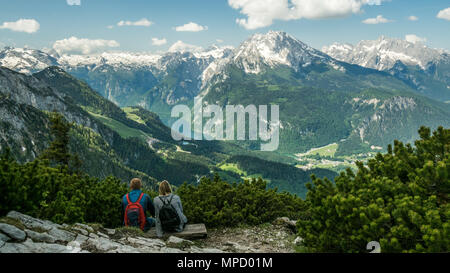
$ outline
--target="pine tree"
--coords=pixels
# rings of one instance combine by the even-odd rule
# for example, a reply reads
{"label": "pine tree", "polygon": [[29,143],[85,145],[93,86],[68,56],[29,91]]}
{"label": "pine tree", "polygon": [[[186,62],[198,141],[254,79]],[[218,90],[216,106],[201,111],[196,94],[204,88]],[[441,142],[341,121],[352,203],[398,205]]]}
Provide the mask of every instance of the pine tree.
{"label": "pine tree", "polygon": [[54,112],[50,114],[50,123],[51,121],[50,129],[53,140],[47,150],[43,152],[42,157],[43,159],[47,159],[51,162],[57,165],[68,166],[71,158],[71,155],[69,151],[69,143],[70,139],[69,134],[72,124],[67,122],[63,116],[60,113]]}

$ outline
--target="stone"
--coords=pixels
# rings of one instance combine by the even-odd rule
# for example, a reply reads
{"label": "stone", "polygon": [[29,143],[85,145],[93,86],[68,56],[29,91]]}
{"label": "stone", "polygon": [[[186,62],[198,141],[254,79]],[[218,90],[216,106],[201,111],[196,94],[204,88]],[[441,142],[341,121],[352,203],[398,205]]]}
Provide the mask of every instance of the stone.
{"label": "stone", "polygon": [[160,253],[186,253],[186,251],[181,250],[177,248],[164,247],[160,249]]}
{"label": "stone", "polygon": [[106,252],[115,250],[123,245],[121,245],[121,244],[107,239],[105,238],[100,237],[96,239],[91,238],[87,240],[87,243],[93,246],[100,252]]}
{"label": "stone", "polygon": [[67,248],[69,249],[71,253],[81,253],[83,251],[81,247],[82,243],[79,243],[81,242],[74,240],[76,241],[72,241],[67,244]]}
{"label": "stone", "polygon": [[86,230],[91,233],[94,232],[94,229],[91,227],[85,224],[77,223],[73,225],[75,226],[74,227],[80,228]]}
{"label": "stone", "polygon": [[23,244],[17,243],[5,243],[0,249],[0,253],[31,253],[31,252],[28,247],[24,246]]}
{"label": "stone", "polygon": [[191,246],[189,250],[189,252],[194,253],[227,253],[224,251],[219,249],[211,248],[200,248],[196,246]]}
{"label": "stone", "polygon": [[40,229],[38,230],[48,231],[56,227],[56,224],[49,224],[49,222],[43,221],[42,220],[31,217],[32,216],[25,215],[15,211],[12,211],[7,214],[7,217],[20,221],[23,225],[29,229],[33,230]]}
{"label": "stone", "polygon": [[47,233],[55,239],[55,241],[60,242],[66,243],[72,241],[76,238],[75,234],[72,233],[67,231],[56,228],[53,228]]}
{"label": "stone", "polygon": [[99,232],[97,232],[97,236],[98,235],[101,237],[109,239],[109,235],[108,237],[106,234]]}
{"label": "stone", "polygon": [[11,238],[6,235],[2,233],[0,233],[0,241],[7,242],[11,240]]}
{"label": "stone", "polygon": [[250,249],[249,247],[243,246],[235,242],[227,241],[225,244],[230,246],[236,251],[240,253],[244,253],[249,251]]}
{"label": "stone", "polygon": [[0,238],[0,248],[1,248],[7,243],[5,241]]}
{"label": "stone", "polygon": [[32,240],[28,239],[27,241],[22,244],[27,247],[31,253],[72,253],[71,249],[63,245],[58,244],[38,243],[34,243]]}
{"label": "stone", "polygon": [[299,237],[296,237],[294,241],[294,244],[297,245],[301,245],[303,242],[303,238]]}
{"label": "stone", "polygon": [[25,232],[16,227],[15,226],[3,223],[0,223],[0,230],[11,238],[16,240],[21,241],[25,240],[26,236]]}
{"label": "stone", "polygon": [[89,232],[87,230],[74,226],[75,227],[71,227],[71,230],[86,236],[90,235],[89,234]]}
{"label": "stone", "polygon": [[107,233],[107,234],[111,236],[111,235],[115,235],[116,231],[117,230],[113,229],[104,228],[104,229]]}
{"label": "stone", "polygon": [[138,249],[127,245],[121,245],[116,248],[117,249],[112,249],[106,252],[107,253],[140,253],[142,252]]}
{"label": "stone", "polygon": [[28,237],[30,238],[35,242],[56,243],[55,242],[55,238],[46,233],[41,233],[26,229],[25,231]]}
{"label": "stone", "polygon": [[87,236],[80,234],[78,234],[75,240],[77,242],[81,244],[85,242],[89,239]]}
{"label": "stone", "polygon": [[56,244],[38,243],[33,242],[31,239],[29,239],[22,243],[7,243],[2,247],[0,249],[0,253],[70,253],[70,249],[63,245]]}
{"label": "stone", "polygon": [[176,237],[177,236],[170,236],[166,242],[167,245],[170,246],[181,248],[187,247],[192,245],[195,244],[191,241]]}
{"label": "stone", "polygon": [[158,248],[165,247],[166,245],[162,240],[158,239],[151,239],[139,237],[135,238],[131,237],[128,237],[127,240],[128,242],[138,246],[154,248]]}

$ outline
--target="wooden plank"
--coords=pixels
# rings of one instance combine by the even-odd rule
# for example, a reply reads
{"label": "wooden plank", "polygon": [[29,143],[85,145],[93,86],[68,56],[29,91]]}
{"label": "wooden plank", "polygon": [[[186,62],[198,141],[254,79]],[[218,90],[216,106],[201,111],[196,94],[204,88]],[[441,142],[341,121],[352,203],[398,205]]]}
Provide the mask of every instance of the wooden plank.
{"label": "wooden plank", "polygon": [[[195,239],[206,238],[207,236],[207,230],[205,224],[187,224],[182,232],[172,233],[168,233],[164,232],[164,237],[168,237],[172,235],[180,238],[189,239]],[[157,228],[153,227],[146,233],[151,237],[157,237],[156,234],[156,229]]]}

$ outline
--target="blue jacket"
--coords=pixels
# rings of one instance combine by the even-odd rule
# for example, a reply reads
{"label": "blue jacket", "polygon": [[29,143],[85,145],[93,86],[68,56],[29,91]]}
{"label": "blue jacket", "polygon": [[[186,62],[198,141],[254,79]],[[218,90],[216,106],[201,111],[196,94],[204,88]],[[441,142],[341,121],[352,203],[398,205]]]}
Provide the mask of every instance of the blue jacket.
{"label": "blue jacket", "polygon": [[[148,210],[149,211],[151,215],[155,215],[155,208],[153,203],[152,200],[149,195],[145,194],[141,200],[140,203],[143,208],[146,214]],[[136,202],[143,191],[139,190],[132,190],[129,194],[130,201],[132,202]],[[128,203],[126,196],[127,195],[124,195],[122,201],[123,214],[124,214]]]}

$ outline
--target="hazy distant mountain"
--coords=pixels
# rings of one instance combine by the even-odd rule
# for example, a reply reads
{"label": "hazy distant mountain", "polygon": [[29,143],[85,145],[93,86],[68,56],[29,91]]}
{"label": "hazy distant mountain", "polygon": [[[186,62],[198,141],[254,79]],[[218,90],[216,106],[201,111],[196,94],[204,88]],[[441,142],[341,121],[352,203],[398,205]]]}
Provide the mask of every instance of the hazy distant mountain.
{"label": "hazy distant mountain", "polygon": [[348,44],[341,44],[337,43],[323,48],[323,52],[338,60],[366,67],[388,72],[417,90],[421,94],[444,101],[450,100],[450,55],[445,51],[430,48],[419,42],[415,43],[399,39],[388,38],[383,36],[376,40],[361,41],[355,46]]}

